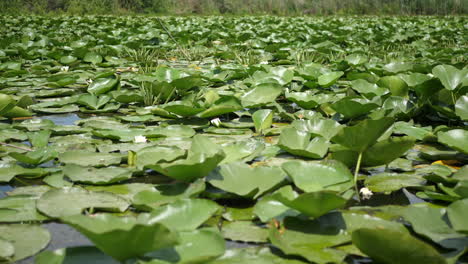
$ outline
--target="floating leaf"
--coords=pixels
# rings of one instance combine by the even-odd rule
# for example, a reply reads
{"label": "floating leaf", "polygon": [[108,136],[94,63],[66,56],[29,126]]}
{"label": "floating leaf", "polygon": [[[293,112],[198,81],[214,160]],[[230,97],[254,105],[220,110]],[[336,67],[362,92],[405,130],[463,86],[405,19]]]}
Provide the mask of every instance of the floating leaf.
{"label": "floating leaf", "polygon": [[155,222],[150,222],[145,215],[137,218],[129,217],[120,217],[109,214],[99,214],[94,216],[74,215],[68,216],[61,218],[64,222],[72,226],[83,234],[93,242],[100,250],[118,260],[122,261],[133,257],[137,257],[149,252],[174,245],[178,242],[178,236],[162,224]]}
{"label": "floating leaf", "polygon": [[56,218],[70,215],[81,214],[86,209],[92,208],[122,212],[126,210],[129,205],[128,201],[113,194],[104,192],[97,192],[87,191],[81,188],[75,187],[67,187],[60,189],[53,189],[43,194],[37,202],[37,209],[42,213],[48,216]]}
{"label": "floating leaf", "polygon": [[224,164],[220,165],[218,170],[212,172],[207,179],[210,184],[225,191],[237,194],[237,195],[256,198],[276,186],[284,180],[286,176],[284,172],[279,167],[262,167],[264,166],[252,167],[243,163],[238,162],[234,163]]}
{"label": "floating leaf", "polygon": [[433,264],[442,264],[446,263],[445,259],[433,248],[429,245],[411,236],[410,234],[387,229],[376,229],[362,228],[353,232],[352,237],[353,243],[364,253],[376,261],[383,263],[393,264],[397,263],[402,264],[424,263]]}

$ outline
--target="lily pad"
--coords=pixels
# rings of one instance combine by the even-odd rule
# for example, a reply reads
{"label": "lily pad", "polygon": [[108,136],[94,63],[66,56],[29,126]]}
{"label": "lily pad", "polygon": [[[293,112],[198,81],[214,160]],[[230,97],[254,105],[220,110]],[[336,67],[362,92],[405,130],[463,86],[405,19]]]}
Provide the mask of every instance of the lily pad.
{"label": "lily pad", "polygon": [[257,198],[269,190],[281,183],[285,179],[286,175],[279,167],[266,167],[259,166],[255,168],[243,163],[237,162],[235,163],[224,164],[220,165],[218,170],[214,171],[207,177],[207,181],[212,185],[225,191],[236,194],[241,196]]}
{"label": "lily pad", "polygon": [[97,192],[87,191],[81,188],[75,187],[66,187],[59,189],[53,189],[43,194],[37,202],[37,209],[42,213],[48,216],[55,218],[71,215],[81,214],[84,210],[92,208],[119,212],[123,212],[130,206],[128,201],[114,194],[103,192]]}

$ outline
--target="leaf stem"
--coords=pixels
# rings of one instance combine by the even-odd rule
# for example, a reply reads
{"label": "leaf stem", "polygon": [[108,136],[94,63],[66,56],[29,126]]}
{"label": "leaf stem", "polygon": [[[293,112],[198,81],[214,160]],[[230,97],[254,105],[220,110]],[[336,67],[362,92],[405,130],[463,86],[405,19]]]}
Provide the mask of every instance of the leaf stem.
{"label": "leaf stem", "polygon": [[1,145],[8,147],[14,148],[27,151],[32,151],[34,150],[29,148],[17,146],[6,143],[0,142],[0,146]]}
{"label": "leaf stem", "polygon": [[363,153],[361,152],[360,151],[356,165],[354,176],[354,185],[357,196],[358,201],[360,202],[359,192],[357,184],[358,175],[360,168]]}

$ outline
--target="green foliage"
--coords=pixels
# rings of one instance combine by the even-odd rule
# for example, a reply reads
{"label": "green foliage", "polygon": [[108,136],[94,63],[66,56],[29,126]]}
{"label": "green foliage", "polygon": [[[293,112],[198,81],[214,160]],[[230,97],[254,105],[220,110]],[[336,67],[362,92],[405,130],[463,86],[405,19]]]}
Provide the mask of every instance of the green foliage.
{"label": "green foliage", "polygon": [[311,1],[297,0],[10,0],[0,2],[0,13],[7,13],[28,12],[40,14],[51,12],[65,12],[73,14],[94,14],[127,13],[168,14],[267,14],[283,15],[314,14],[324,15],[337,14],[433,14],[441,15],[446,14],[467,14],[468,6],[464,0],[354,0],[343,1],[339,0],[315,0]]}

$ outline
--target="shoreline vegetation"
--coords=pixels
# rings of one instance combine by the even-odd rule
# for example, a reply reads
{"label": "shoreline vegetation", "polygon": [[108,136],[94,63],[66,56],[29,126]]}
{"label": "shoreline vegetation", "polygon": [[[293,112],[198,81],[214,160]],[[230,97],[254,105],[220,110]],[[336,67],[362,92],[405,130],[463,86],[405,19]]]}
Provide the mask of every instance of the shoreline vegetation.
{"label": "shoreline vegetation", "polygon": [[52,14],[69,14],[73,15],[106,14],[134,15],[138,14],[159,15],[218,15],[222,14],[229,15],[263,15],[267,14],[288,16],[305,15],[464,15],[468,14],[468,0],[349,0],[345,1],[339,0],[0,0],[0,14],[37,14],[41,15]]}

